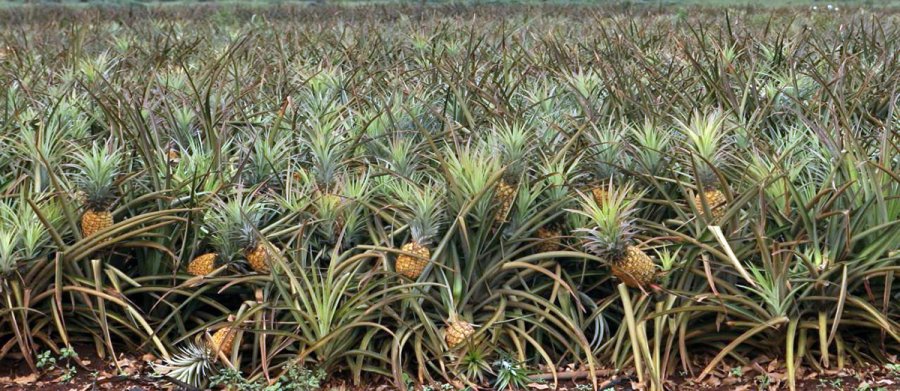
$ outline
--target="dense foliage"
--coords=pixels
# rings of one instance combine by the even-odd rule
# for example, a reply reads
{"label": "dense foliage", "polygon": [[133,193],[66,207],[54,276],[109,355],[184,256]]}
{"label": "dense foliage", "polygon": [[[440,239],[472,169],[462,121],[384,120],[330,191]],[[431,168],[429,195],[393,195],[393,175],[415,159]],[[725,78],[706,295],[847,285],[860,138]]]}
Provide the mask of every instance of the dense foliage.
{"label": "dense foliage", "polygon": [[105,357],[124,351],[147,351],[159,355],[158,372],[195,385],[241,377],[271,383],[293,376],[318,385],[312,370],[358,382],[374,377],[405,385],[442,383],[515,387],[531,372],[553,373],[570,363],[591,373],[600,368],[633,369],[644,384],[655,389],[678,371],[702,378],[725,360],[745,361],[763,353],[781,356],[790,375],[801,365],[817,370],[863,362],[886,362],[900,352],[900,288],[893,278],[900,269],[900,79],[898,15],[889,10],[687,10],[569,7],[286,7],[227,9],[204,6],[195,8],[119,9],[24,8],[3,10],[0,82],[5,87],[0,120],[0,357],[23,357],[32,368],[41,351],[88,345]]}

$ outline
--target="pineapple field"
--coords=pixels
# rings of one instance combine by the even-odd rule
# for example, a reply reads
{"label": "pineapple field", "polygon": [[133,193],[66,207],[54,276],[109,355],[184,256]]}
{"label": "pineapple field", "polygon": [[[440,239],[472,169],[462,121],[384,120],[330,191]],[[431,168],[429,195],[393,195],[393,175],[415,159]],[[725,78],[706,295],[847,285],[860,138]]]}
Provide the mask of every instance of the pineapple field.
{"label": "pineapple field", "polygon": [[[429,5],[341,4],[25,6],[0,8],[0,367],[23,389],[93,376],[84,389],[113,389],[124,378],[151,389],[310,390],[320,389],[497,390],[849,389],[890,390],[900,382],[900,142],[900,9],[850,3],[835,7],[684,7],[648,5]],[[89,362],[106,363],[112,375],[91,374]]]}

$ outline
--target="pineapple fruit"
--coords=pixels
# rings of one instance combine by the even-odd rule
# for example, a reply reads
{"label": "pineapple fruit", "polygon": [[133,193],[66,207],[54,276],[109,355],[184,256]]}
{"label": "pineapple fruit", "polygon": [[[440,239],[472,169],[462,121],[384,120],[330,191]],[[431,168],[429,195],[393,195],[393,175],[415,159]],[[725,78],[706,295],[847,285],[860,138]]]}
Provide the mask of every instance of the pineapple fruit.
{"label": "pineapple fruit", "polygon": [[259,273],[266,273],[269,271],[268,252],[264,244],[258,242],[258,244],[245,250],[244,254],[246,259],[252,270],[253,270]]}
{"label": "pineapple fruit", "polygon": [[452,349],[460,345],[474,335],[475,331],[474,327],[471,323],[458,319],[451,319],[447,324],[445,331],[444,329],[445,342],[447,343],[448,347]]}
{"label": "pineapple fruit", "polygon": [[212,352],[223,352],[229,355],[232,350],[237,331],[235,328],[226,326],[217,330],[211,337],[209,342],[208,347]]}
{"label": "pineapple fruit", "polygon": [[401,247],[402,251],[416,254],[413,256],[405,254],[400,254],[397,258],[395,268],[396,272],[411,279],[417,279],[422,273],[426,267],[430,258],[430,250],[425,246],[416,241],[410,241]]}
{"label": "pineapple fruit", "polygon": [[591,193],[594,201],[597,205],[601,205],[607,197],[606,189],[602,185],[598,185],[591,189]]}
{"label": "pineapple fruit", "polygon": [[81,225],[83,236],[88,237],[113,225],[114,221],[111,211],[100,209],[87,209],[83,214],[81,218]]}
{"label": "pineapple fruit", "polygon": [[430,259],[431,253],[429,246],[432,240],[437,233],[442,223],[442,214],[441,195],[436,186],[425,186],[420,189],[406,183],[401,183],[393,186],[393,192],[398,202],[406,207],[401,213],[407,218],[410,229],[410,240],[402,246],[401,250],[412,255],[402,254],[398,255],[395,266],[395,272],[414,280],[422,274]]}
{"label": "pineapple fruit", "polygon": [[188,265],[187,272],[192,275],[197,276],[205,276],[215,271],[218,254],[214,253],[206,253],[194,258]]}
{"label": "pineapple fruit", "polygon": [[558,251],[561,247],[561,232],[553,228],[542,227],[537,230],[537,236],[540,242],[537,246],[537,252],[549,252]]}
{"label": "pineapple fruit", "polygon": [[705,199],[706,203],[709,207],[711,217],[714,219],[719,219],[725,216],[727,199],[722,191],[714,188],[708,188],[699,194],[696,194],[693,198],[693,203],[699,215],[705,215],[705,209],[703,205],[703,199]]}
{"label": "pineapple fruit", "polygon": [[648,286],[655,281],[657,274],[656,266],[649,256],[643,251],[635,246],[628,246],[625,250],[625,254],[619,261],[611,263],[611,270],[613,275],[627,286],[634,288],[640,288]]}
{"label": "pineapple fruit", "polygon": [[598,204],[589,196],[583,195],[582,210],[576,212],[586,216],[592,227],[579,229],[578,232],[584,234],[584,246],[587,251],[607,261],[611,269],[613,276],[632,288],[645,288],[654,283],[657,275],[657,268],[651,258],[633,244],[634,228],[634,220],[633,215],[638,197],[629,196],[632,189],[632,185],[626,185],[619,189],[614,189],[611,184],[607,191],[607,197]]}
{"label": "pineapple fruit", "polygon": [[498,205],[494,218],[496,222],[502,223],[507,221],[508,216],[512,208],[517,192],[516,187],[507,182],[505,179],[501,179],[496,188],[495,193],[495,204]]}
{"label": "pineapple fruit", "polygon": [[114,190],[115,180],[118,174],[118,168],[121,158],[119,152],[111,152],[95,145],[90,149],[76,154],[77,170],[74,180],[84,198],[84,209],[80,223],[83,236],[89,237],[110,227],[114,221],[110,208],[114,198],[115,188]]}

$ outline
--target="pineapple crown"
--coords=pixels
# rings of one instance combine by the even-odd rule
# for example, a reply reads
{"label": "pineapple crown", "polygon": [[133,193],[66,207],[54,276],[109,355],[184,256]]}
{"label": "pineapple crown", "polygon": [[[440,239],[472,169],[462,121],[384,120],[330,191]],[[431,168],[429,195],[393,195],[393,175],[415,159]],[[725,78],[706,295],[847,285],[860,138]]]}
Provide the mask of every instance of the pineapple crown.
{"label": "pineapple crown", "polygon": [[677,120],[676,122],[685,136],[685,149],[694,157],[699,158],[693,163],[698,179],[703,182],[705,187],[714,186],[716,177],[715,170],[720,168],[727,162],[727,149],[730,141],[726,138],[725,126],[727,117],[722,111],[716,110],[706,114],[694,112],[687,123]]}
{"label": "pineapple crown", "polygon": [[335,118],[314,122],[311,127],[300,140],[307,151],[307,156],[311,164],[311,170],[318,185],[325,188],[338,181],[345,168],[345,158],[349,152],[344,134],[336,133],[333,129],[340,129],[341,125]]}
{"label": "pineapple crown", "polygon": [[570,199],[569,195],[570,193],[569,186],[574,182],[578,180],[581,175],[578,171],[581,160],[580,156],[573,159],[569,160],[564,157],[556,161],[552,160],[554,156],[545,156],[543,162],[539,168],[543,185],[543,190],[544,196],[549,204],[564,202]]}
{"label": "pineapple crown", "polygon": [[74,178],[75,185],[85,194],[86,203],[88,207],[98,209],[105,209],[109,207],[115,195],[115,180],[119,173],[119,166],[122,159],[120,153],[94,144],[91,149],[78,151],[75,155],[76,163],[72,165],[77,169]]}
{"label": "pineapple crown", "polygon": [[401,137],[398,135],[390,140],[389,144],[384,149],[384,156],[380,158],[384,167],[400,176],[407,177],[413,176],[418,167],[421,156],[416,150],[415,142],[411,138],[405,137]]}
{"label": "pineapple crown", "polygon": [[202,387],[204,381],[208,376],[214,372],[213,363],[214,359],[208,349],[204,346],[192,343],[188,343],[184,346],[180,347],[180,352],[172,357],[159,364],[151,364],[154,370],[158,374],[168,376],[194,387]]}
{"label": "pineapple crown", "polygon": [[611,124],[607,126],[596,128],[592,138],[587,157],[590,163],[588,166],[592,179],[596,181],[604,182],[619,175],[621,167],[627,166],[627,157],[624,153],[625,141],[621,130]]}
{"label": "pineapple crown", "polygon": [[642,125],[635,125],[631,127],[631,135],[635,145],[631,150],[632,154],[636,159],[640,167],[652,174],[657,172],[661,169],[667,158],[668,146],[672,139],[672,133],[669,128],[663,128],[646,119]]}
{"label": "pineapple crown", "polygon": [[[460,209],[472,199],[485,192],[491,184],[491,178],[500,168],[499,162],[483,145],[475,146],[466,145],[459,148],[453,148],[448,145],[445,155],[447,182],[449,189],[449,199],[451,208]],[[474,216],[484,217],[492,207],[492,200],[487,197],[482,197],[475,207],[473,212]]]}
{"label": "pineapple crown", "polygon": [[438,186],[431,184],[425,184],[419,187],[407,181],[395,182],[391,185],[391,190],[396,200],[402,207],[400,213],[406,218],[409,225],[412,239],[420,244],[428,244],[438,233],[444,221],[443,206],[443,194]]}
{"label": "pineapple crown", "polygon": [[215,200],[216,206],[210,209],[204,221],[204,229],[209,236],[210,243],[224,260],[233,260],[242,250],[253,247],[258,241],[257,232],[266,216],[267,210],[266,205],[251,198],[239,199],[227,201]]}
{"label": "pineapple crown", "polygon": [[0,230],[0,277],[14,271],[20,258],[19,244],[20,240],[20,234],[17,230],[11,229]]}
{"label": "pineapple crown", "polygon": [[244,167],[243,175],[248,184],[259,184],[268,181],[280,181],[284,179],[280,177],[289,170],[288,169],[290,163],[288,138],[280,137],[276,131],[270,134],[265,134],[258,138],[253,140],[252,147],[252,154],[249,162],[248,167]]}
{"label": "pineapple crown", "polygon": [[491,142],[494,147],[495,152],[500,156],[502,164],[507,166],[504,176],[510,183],[517,183],[524,173],[527,162],[526,158],[533,148],[531,137],[532,132],[525,124],[517,123],[511,124],[504,122],[495,126],[494,130],[491,134]]}
{"label": "pineapple crown", "polygon": [[631,244],[635,231],[635,219],[633,215],[636,210],[636,204],[640,198],[640,194],[631,194],[634,186],[630,183],[615,189],[610,182],[603,202],[596,202],[591,196],[580,193],[582,209],[570,210],[585,217],[589,227],[575,230],[585,235],[585,249],[596,256],[612,261],[620,258],[624,253],[627,246]]}

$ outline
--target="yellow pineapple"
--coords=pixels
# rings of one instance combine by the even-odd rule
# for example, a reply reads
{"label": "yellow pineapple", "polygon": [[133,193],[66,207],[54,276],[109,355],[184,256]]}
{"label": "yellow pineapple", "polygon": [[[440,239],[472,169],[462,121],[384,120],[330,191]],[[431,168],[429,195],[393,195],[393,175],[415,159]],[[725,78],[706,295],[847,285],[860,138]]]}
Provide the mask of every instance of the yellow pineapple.
{"label": "yellow pineapple", "polygon": [[694,196],[691,202],[700,216],[706,215],[707,209],[703,206],[705,202],[712,219],[718,219],[724,216],[727,210],[727,199],[722,189],[725,184],[719,174],[726,168],[728,161],[728,156],[725,126],[727,122],[727,116],[721,111],[717,110],[707,114],[694,113],[688,123],[678,122],[685,135],[686,148],[691,154],[691,160],[690,165],[694,167],[694,179],[698,181],[697,188],[701,191]]}
{"label": "yellow pineapple", "polygon": [[643,251],[635,246],[627,246],[624,257],[611,263],[611,270],[613,275],[627,286],[634,288],[641,288],[646,287],[655,282],[657,274],[656,266],[649,256]]}
{"label": "yellow pineapple", "polygon": [[102,210],[87,209],[82,216],[81,223],[82,232],[84,237],[88,237],[106,229],[112,225],[113,225],[114,220],[111,212],[107,210]]}
{"label": "yellow pineapple", "polygon": [[592,188],[591,191],[594,202],[598,204],[598,205],[602,205],[603,200],[607,199],[607,191],[602,184]]}
{"label": "yellow pineapple", "polygon": [[447,324],[447,326],[444,331],[445,340],[449,348],[453,349],[461,344],[473,336],[475,332],[474,326],[470,323],[459,319],[451,319]]}
{"label": "yellow pineapple", "polygon": [[495,130],[492,134],[492,142],[496,149],[496,154],[500,157],[500,161],[505,167],[502,177],[497,184],[494,190],[493,202],[495,207],[494,218],[494,224],[501,224],[509,221],[509,216],[515,204],[520,182],[527,174],[529,153],[533,147],[531,138],[535,133],[524,124],[520,123],[509,124],[505,122],[495,126]]}
{"label": "yellow pineapple", "polygon": [[78,170],[75,176],[75,182],[79,189],[78,198],[84,197],[84,212],[81,217],[82,236],[88,237],[105,230],[114,224],[114,220],[110,208],[113,202],[115,189],[115,180],[118,175],[118,169],[121,158],[119,153],[94,145],[91,149],[79,152],[76,156],[76,166]]}
{"label": "yellow pineapple", "polygon": [[269,272],[268,252],[264,244],[260,243],[253,247],[245,250],[245,257],[253,270],[259,273],[265,273]]}
{"label": "yellow pineapple", "polygon": [[237,329],[227,326],[219,329],[211,336],[209,343],[208,348],[215,353],[220,351],[228,355],[229,355],[233,348],[235,337],[237,333]]}
{"label": "yellow pineapple", "polygon": [[417,279],[422,273],[426,267],[430,258],[430,250],[426,247],[415,241],[411,241],[403,245],[401,249],[402,251],[415,254],[414,256],[405,254],[398,255],[395,268],[396,272],[411,279]]}
{"label": "yellow pineapple", "polygon": [[718,189],[710,188],[699,194],[696,194],[693,199],[693,203],[699,215],[705,215],[705,209],[701,197],[704,198],[709,208],[712,219],[719,219],[725,215],[726,211],[727,199],[724,193]]}
{"label": "yellow pineapple", "polygon": [[251,269],[257,272],[264,273],[269,271],[268,252],[264,244],[258,240],[258,229],[265,214],[266,210],[265,206],[251,199],[243,199],[239,198],[225,202],[216,200],[205,217],[203,229],[207,235],[207,239],[213,250],[190,261],[187,272],[193,275],[206,275],[213,271],[217,266],[229,264],[239,261],[242,256]]}
{"label": "yellow pineapple", "polygon": [[206,253],[196,257],[188,264],[187,271],[190,274],[196,276],[205,276],[215,271],[218,254],[214,253]]}

